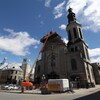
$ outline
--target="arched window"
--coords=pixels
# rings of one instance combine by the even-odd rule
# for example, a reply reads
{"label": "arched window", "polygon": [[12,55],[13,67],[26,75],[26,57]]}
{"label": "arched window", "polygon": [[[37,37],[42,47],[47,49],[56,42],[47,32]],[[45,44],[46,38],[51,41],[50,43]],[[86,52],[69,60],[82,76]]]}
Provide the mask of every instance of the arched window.
{"label": "arched window", "polygon": [[16,76],[14,78],[16,81]]}
{"label": "arched window", "polygon": [[78,47],[76,45],[75,47],[75,51],[78,51]]}
{"label": "arched window", "polygon": [[73,59],[72,58],[71,63],[72,70],[77,70],[77,64],[75,59]]}
{"label": "arched window", "polygon": [[89,56],[87,48],[85,48],[86,50],[87,59],[89,59]]}
{"label": "arched window", "polygon": [[74,48],[71,48],[71,52],[74,52]]}
{"label": "arched window", "polygon": [[38,65],[37,70],[38,73],[40,73],[40,65]]}
{"label": "arched window", "polygon": [[69,29],[68,34],[69,42],[71,39],[71,34]]}
{"label": "arched window", "polygon": [[79,31],[81,39],[83,38],[82,35],[81,29],[79,27]]}
{"label": "arched window", "polygon": [[73,28],[74,36],[76,39],[77,37],[77,35],[76,28]]}

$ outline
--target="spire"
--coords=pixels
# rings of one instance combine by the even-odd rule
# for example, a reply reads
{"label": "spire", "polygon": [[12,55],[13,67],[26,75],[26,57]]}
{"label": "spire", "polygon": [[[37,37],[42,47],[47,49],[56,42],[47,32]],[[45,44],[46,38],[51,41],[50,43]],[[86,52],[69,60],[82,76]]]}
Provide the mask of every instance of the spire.
{"label": "spire", "polygon": [[6,63],[7,59],[7,57],[5,57],[2,63],[4,63],[2,64]]}
{"label": "spire", "polygon": [[73,9],[69,7],[68,11],[69,13],[67,17],[68,19],[68,23],[70,23],[72,21],[76,21],[75,13],[72,12]]}
{"label": "spire", "polygon": [[27,58],[23,58],[23,62],[25,63],[28,63],[29,61],[30,60],[26,57]]}

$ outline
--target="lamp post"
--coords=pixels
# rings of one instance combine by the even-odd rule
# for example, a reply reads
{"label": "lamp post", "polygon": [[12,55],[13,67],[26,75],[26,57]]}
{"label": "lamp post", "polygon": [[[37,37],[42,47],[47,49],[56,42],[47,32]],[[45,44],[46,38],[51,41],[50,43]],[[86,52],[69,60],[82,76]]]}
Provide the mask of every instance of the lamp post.
{"label": "lamp post", "polygon": [[43,82],[46,78],[44,74],[42,76],[42,80]]}
{"label": "lamp post", "polygon": [[44,94],[48,94],[48,90],[46,84],[46,78],[44,74],[42,76],[41,89],[41,93]]}

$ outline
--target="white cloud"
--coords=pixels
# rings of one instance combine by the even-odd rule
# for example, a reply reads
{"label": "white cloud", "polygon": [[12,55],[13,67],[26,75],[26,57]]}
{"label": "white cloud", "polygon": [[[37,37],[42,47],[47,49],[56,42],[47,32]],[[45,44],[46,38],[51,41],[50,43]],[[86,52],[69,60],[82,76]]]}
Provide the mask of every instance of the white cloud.
{"label": "white cloud", "polygon": [[100,56],[100,48],[96,48],[94,49],[89,49],[89,53],[90,57],[99,56]]}
{"label": "white cloud", "polygon": [[45,7],[50,7],[51,0],[45,0]]}
{"label": "white cloud", "polygon": [[89,26],[85,26],[81,29],[85,30],[89,30],[91,28]]}
{"label": "white cloud", "polygon": [[58,27],[62,30],[65,30],[66,29],[66,25],[64,24],[63,24]]}
{"label": "white cloud", "polygon": [[39,13],[38,18],[41,18],[41,14],[40,15]]}
{"label": "white cloud", "polygon": [[66,9],[67,11],[69,7],[73,8],[73,10],[76,14],[80,13],[81,9],[82,11],[85,6],[86,6],[87,0],[70,0],[67,2],[67,6]]}
{"label": "white cloud", "polygon": [[93,63],[94,62],[100,62],[100,57],[95,57],[97,58],[91,58],[91,62]]}
{"label": "white cloud", "polygon": [[96,48],[94,49],[89,49],[88,52],[89,50],[89,55],[91,59],[92,62],[100,62],[100,48]]}
{"label": "white cloud", "polygon": [[33,47],[36,49],[39,47],[36,45]]}
{"label": "white cloud", "polygon": [[67,4],[67,7],[66,7],[68,10],[69,6],[74,9],[72,10],[75,12],[78,19],[82,24],[83,25],[83,29],[87,29],[85,30],[89,29],[95,32],[98,31],[100,31],[100,0],[69,0]]}
{"label": "white cloud", "polygon": [[55,15],[55,19],[59,18],[64,14],[61,13],[57,13],[59,14]]}
{"label": "white cloud", "polygon": [[62,38],[62,39],[67,45],[68,41],[66,38]]}
{"label": "white cloud", "polygon": [[40,24],[43,25],[44,23],[44,21],[41,21]]}
{"label": "white cloud", "polygon": [[28,53],[29,53],[29,46],[34,45],[40,44],[39,43],[39,41],[35,39],[30,37],[30,35],[26,32],[15,32],[14,30],[10,29],[4,29],[4,31],[11,33],[5,36],[0,36],[0,49],[6,51],[10,52],[15,55],[19,55],[24,56]]}
{"label": "white cloud", "polygon": [[4,54],[7,53],[2,50],[0,50],[0,54]]}
{"label": "white cloud", "polygon": [[54,6],[54,10],[53,13],[55,17],[54,18],[56,19],[61,17],[64,13],[65,6],[64,8],[64,6],[66,2],[64,0],[61,4],[60,2],[55,8]]}

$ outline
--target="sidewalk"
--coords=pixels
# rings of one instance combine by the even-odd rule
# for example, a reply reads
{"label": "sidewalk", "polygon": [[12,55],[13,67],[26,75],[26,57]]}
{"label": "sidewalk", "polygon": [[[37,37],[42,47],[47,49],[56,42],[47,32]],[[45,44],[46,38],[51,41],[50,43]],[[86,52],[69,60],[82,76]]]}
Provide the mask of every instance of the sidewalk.
{"label": "sidewalk", "polygon": [[[86,88],[79,89],[75,89],[74,92],[76,92],[72,94],[88,94],[86,95],[97,92],[98,91],[100,91],[100,85],[96,85],[94,88],[90,88],[86,89]],[[28,94],[41,94],[41,91],[38,89],[34,89],[36,90],[27,90],[23,93]],[[21,93],[21,90],[0,90],[0,92],[14,93]],[[54,93],[53,92],[53,94],[54,94]],[[58,94],[58,93],[57,92],[57,94]],[[69,94],[69,93],[68,92],[68,94]]]}
{"label": "sidewalk", "polygon": [[100,91],[100,85],[97,85],[93,88],[89,88],[87,89],[85,88],[73,90],[76,92],[74,93],[81,94],[85,94],[83,93],[87,94],[85,93],[89,94],[99,91]]}

